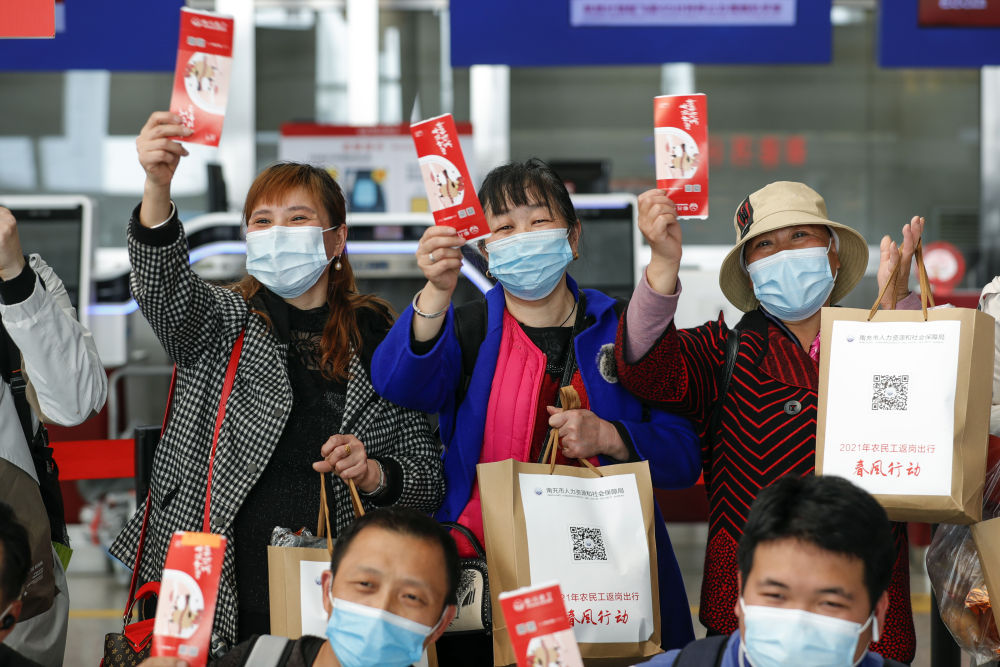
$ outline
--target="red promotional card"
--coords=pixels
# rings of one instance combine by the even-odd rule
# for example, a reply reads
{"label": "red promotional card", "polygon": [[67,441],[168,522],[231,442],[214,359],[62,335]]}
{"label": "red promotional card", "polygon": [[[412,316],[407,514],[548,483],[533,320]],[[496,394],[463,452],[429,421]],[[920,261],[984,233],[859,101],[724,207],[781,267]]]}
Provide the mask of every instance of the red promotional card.
{"label": "red promotional card", "polygon": [[678,218],[708,218],[708,173],[709,167],[706,95],[702,94],[659,96],[654,98],[654,138],[657,187],[666,191],[676,205]]}
{"label": "red promotional card", "polygon": [[480,204],[474,190],[466,163],[462,153],[454,120],[450,113],[410,125],[430,208],[436,224],[454,227],[466,243],[486,236],[490,233]]}
{"label": "red promotional card", "polygon": [[180,140],[188,142],[217,146],[220,138],[228,95],[232,60],[234,22],[232,18],[212,13],[182,8],[178,51],[170,110],[181,117],[185,126],[192,130],[193,134]]}
{"label": "red promotional card", "polygon": [[161,581],[152,641],[151,656],[178,658],[193,666],[203,667],[207,661],[223,560],[227,542],[226,538],[216,534],[178,531],[173,534],[166,558]]}
{"label": "red promotional card", "polygon": [[55,34],[55,0],[0,0],[0,38],[52,38]]}
{"label": "red promotional card", "polygon": [[583,663],[575,636],[568,618],[559,583],[552,583],[524,587],[513,591],[501,593],[499,599],[519,667],[531,667],[557,665],[561,667],[582,667]]}

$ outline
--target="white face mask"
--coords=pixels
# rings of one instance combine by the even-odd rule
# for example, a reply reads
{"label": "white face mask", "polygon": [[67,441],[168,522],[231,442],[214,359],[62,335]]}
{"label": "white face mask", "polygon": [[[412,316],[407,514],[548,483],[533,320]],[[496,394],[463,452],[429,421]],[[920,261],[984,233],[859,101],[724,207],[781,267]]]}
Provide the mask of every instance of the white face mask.
{"label": "white face mask", "polygon": [[264,230],[248,232],[246,237],[247,255],[246,264],[247,272],[273,292],[286,299],[299,297],[315,284],[327,267],[332,258],[327,258],[322,234],[336,227],[324,229],[314,226],[289,227],[285,226],[273,226]]}
{"label": "white face mask", "polygon": [[878,641],[877,622],[872,614],[864,624],[796,609],[790,609],[764,606],[746,605],[741,596],[739,603],[743,613],[745,631],[741,639],[741,658],[745,658],[752,667],[786,667],[807,665],[811,667],[850,667],[857,664],[854,658],[860,637],[869,624],[873,623],[873,641]]}

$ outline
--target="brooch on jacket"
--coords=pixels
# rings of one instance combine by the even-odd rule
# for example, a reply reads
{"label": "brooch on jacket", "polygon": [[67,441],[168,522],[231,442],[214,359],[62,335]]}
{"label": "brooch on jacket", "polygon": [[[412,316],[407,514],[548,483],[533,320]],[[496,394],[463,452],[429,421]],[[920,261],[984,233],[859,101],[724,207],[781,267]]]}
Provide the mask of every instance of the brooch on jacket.
{"label": "brooch on jacket", "polygon": [[617,369],[614,350],[614,343],[607,343],[599,349],[596,360],[598,369],[601,376],[606,382],[613,384],[618,383]]}

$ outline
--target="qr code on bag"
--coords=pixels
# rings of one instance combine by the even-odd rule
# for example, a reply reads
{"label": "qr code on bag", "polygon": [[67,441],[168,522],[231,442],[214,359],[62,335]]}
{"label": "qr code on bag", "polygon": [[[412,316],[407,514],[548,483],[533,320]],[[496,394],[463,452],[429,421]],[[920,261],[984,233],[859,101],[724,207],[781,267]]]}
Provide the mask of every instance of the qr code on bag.
{"label": "qr code on bag", "polygon": [[601,528],[570,526],[570,533],[572,543],[574,560],[581,561],[604,561],[608,560],[605,548]]}
{"label": "qr code on bag", "polygon": [[873,384],[872,410],[895,411],[907,411],[908,386],[909,375],[873,375]]}

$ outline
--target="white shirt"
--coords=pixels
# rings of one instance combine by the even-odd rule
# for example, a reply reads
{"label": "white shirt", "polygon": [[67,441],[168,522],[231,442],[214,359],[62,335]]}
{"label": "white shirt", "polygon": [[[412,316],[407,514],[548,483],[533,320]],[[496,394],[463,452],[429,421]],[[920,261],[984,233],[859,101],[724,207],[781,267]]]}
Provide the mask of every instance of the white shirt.
{"label": "white shirt", "polygon": [[[36,394],[43,421],[68,426],[80,424],[103,406],[107,391],[107,380],[91,333],[78,322],[64,285],[54,272],[36,253],[27,260],[36,274],[34,288],[29,298],[16,304],[0,304],[2,323],[21,352],[24,375]],[[65,643],[69,604],[66,581],[58,556],[53,552],[57,595],[51,608],[39,616],[18,623],[4,642],[25,656],[44,665],[62,665]],[[37,480],[31,456],[8,384],[0,381],[0,456],[16,465]],[[40,417],[33,408],[32,423],[36,429]]]}

